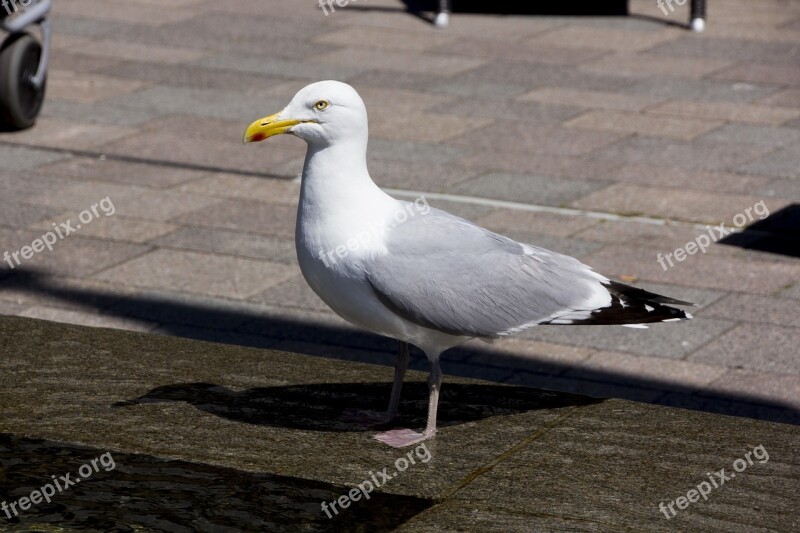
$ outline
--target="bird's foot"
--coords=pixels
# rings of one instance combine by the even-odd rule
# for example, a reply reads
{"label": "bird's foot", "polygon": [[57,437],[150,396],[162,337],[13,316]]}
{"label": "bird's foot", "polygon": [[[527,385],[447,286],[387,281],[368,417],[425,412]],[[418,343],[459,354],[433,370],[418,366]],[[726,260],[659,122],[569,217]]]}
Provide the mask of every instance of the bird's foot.
{"label": "bird's foot", "polygon": [[400,448],[412,445],[428,439],[434,436],[435,430],[431,432],[425,432],[421,433],[408,429],[395,429],[376,435],[373,438],[388,445],[396,448]]}
{"label": "bird's foot", "polygon": [[348,408],[343,411],[339,419],[345,422],[372,426],[385,424],[393,420],[395,416],[387,412],[383,412]]}

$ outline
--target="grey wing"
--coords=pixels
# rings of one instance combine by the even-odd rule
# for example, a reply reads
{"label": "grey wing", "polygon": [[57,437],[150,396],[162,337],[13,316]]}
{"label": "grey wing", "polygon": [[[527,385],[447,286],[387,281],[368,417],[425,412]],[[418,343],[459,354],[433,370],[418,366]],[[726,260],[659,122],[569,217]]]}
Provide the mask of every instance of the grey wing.
{"label": "grey wing", "polygon": [[521,244],[444,212],[433,209],[426,214],[417,214],[391,229],[386,235],[387,254],[369,259],[366,264],[368,277],[374,291],[382,303],[401,316],[422,326],[456,335],[480,337],[495,337],[515,332],[540,323],[571,323],[575,320],[588,318],[591,312],[612,304],[612,297],[605,285],[609,281],[573,258],[528,245]]}

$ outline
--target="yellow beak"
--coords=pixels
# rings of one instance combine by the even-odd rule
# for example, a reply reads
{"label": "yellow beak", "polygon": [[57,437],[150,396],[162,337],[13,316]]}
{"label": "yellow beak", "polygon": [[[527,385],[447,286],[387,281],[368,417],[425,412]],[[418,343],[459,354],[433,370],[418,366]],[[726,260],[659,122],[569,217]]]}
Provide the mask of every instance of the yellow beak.
{"label": "yellow beak", "polygon": [[292,127],[307,121],[302,120],[292,119],[278,120],[279,112],[254,121],[245,131],[243,141],[246,144],[252,142],[259,142],[273,136],[285,133]]}

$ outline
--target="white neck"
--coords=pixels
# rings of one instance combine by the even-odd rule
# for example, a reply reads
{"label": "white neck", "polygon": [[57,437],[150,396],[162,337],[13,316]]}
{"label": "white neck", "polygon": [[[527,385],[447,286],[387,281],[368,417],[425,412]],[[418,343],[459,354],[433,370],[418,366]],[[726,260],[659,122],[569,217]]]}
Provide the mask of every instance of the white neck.
{"label": "white neck", "polygon": [[297,221],[297,232],[298,244],[302,241],[311,246],[335,246],[346,243],[347,239],[370,227],[383,224],[397,210],[398,202],[382,191],[372,180],[367,169],[366,156],[366,140],[340,141],[324,147],[309,145],[304,164]]}

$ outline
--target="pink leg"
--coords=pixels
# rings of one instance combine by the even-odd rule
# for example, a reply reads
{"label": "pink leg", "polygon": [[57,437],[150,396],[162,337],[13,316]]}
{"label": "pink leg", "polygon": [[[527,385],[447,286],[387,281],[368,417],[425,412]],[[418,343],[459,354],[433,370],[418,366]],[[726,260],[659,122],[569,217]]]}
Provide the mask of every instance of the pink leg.
{"label": "pink leg", "polygon": [[390,397],[388,408],[386,412],[382,412],[352,409],[346,409],[343,413],[341,419],[345,421],[373,425],[378,425],[388,423],[396,417],[399,411],[399,405],[402,387],[409,360],[409,344],[398,340],[398,353],[395,366],[394,380]]}
{"label": "pink leg", "polygon": [[438,357],[432,364],[431,372],[428,379],[429,395],[428,417],[425,429],[421,434],[409,429],[400,429],[388,431],[377,435],[373,438],[391,446],[398,448],[408,446],[428,439],[432,437],[436,434],[437,410],[442,378]]}

